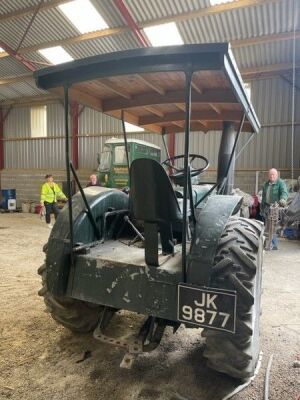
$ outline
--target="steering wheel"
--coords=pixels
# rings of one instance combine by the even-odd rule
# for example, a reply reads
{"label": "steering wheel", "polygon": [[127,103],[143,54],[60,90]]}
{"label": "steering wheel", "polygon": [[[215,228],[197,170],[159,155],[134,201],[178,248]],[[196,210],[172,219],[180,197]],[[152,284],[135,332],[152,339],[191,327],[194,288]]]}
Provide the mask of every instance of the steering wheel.
{"label": "steering wheel", "polygon": [[[180,159],[184,159],[185,155],[179,155],[167,159],[160,164],[167,166],[170,170],[175,171],[168,175],[171,178],[176,178],[174,179],[183,178],[184,174],[184,168],[179,168],[173,165],[172,164],[173,161]],[[205,163],[204,167],[196,169],[191,169],[190,172],[190,176],[193,177],[198,175],[206,170],[209,166],[209,162],[207,158],[203,156],[194,154],[189,154],[189,164],[191,164],[195,159],[199,159],[204,161]]]}

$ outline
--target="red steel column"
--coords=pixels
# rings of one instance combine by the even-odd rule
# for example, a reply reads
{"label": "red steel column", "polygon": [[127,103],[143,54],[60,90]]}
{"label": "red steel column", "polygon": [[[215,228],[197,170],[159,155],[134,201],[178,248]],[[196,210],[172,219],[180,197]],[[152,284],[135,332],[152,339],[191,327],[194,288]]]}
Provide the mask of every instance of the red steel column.
{"label": "red steel column", "polygon": [[123,0],[114,0],[115,5],[116,5],[120,12],[122,16],[129,26],[141,45],[144,47],[149,47],[148,41],[143,32],[136,23],[128,9],[124,3]]}
{"label": "red steel column", "polygon": [[[175,133],[169,133],[168,136],[168,140],[167,144],[169,155],[170,158],[172,159],[175,155]],[[169,174],[172,174],[174,171],[173,172],[172,168],[169,168]],[[174,166],[174,160],[171,160],[171,162]]]}
{"label": "red steel column", "polygon": [[78,169],[79,163],[79,149],[78,143],[79,123],[79,106],[77,102],[71,102],[70,110],[71,116],[71,129],[72,135],[71,133],[72,147],[72,163],[74,167],[74,169]]}
{"label": "red steel column", "polygon": [[173,158],[175,155],[175,133],[172,133],[168,134],[168,149],[170,157],[171,158]]}
{"label": "red steel column", "polygon": [[15,51],[9,46],[7,44],[0,40],[0,47],[4,49],[9,55],[24,65],[30,70],[33,72],[37,70],[37,69],[33,63],[31,61],[27,60],[26,59],[26,58],[19,54]]}
{"label": "red steel column", "polygon": [[0,105],[0,170],[4,169],[4,131],[4,116],[2,107]]}

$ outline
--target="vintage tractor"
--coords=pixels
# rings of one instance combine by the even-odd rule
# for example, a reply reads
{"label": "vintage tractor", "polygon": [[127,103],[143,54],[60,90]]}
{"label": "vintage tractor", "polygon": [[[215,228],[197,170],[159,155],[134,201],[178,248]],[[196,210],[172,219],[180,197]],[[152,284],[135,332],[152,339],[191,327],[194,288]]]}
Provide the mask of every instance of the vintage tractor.
{"label": "vintage tractor", "polygon": [[[127,139],[127,154],[126,155],[124,140],[121,138],[111,138],[106,141],[99,157],[98,176],[99,181],[103,187],[116,188],[123,188],[129,186],[129,173],[128,168],[134,160],[140,158],[148,158],[160,161],[161,159],[161,149],[157,146],[151,143],[137,139]],[[127,155],[128,153],[128,164],[127,162]]]}
{"label": "vintage tractor", "polygon": [[[259,124],[227,43],[130,50],[93,57],[42,70],[36,73],[36,82],[40,88],[57,91],[59,87],[64,87],[66,134],[66,160],[69,189],[71,194],[70,176],[71,170],[80,185],[69,157],[68,126],[68,102],[70,97],[115,117],[120,117],[158,133],[166,134],[184,131],[184,154],[172,155],[161,164],[156,160],[141,158],[133,161],[130,168],[130,195],[115,189],[93,187],[82,189],[72,197],[57,219],[46,247],[46,262],[39,270],[44,286],[40,291],[53,318],[59,323],[76,332],[93,331],[96,339],[127,349],[122,365],[129,366],[139,353],[152,350],[158,346],[166,326],[171,326],[176,331],[182,323],[187,328],[202,328],[202,334],[206,339],[206,349],[204,353],[210,367],[236,378],[245,379],[253,375],[259,356],[259,323],[260,317],[263,238],[263,224],[239,217],[241,197],[229,195],[233,184],[236,145],[240,131],[258,133]],[[208,168],[208,159],[202,155],[189,153],[190,131],[212,131],[222,131],[219,153],[217,181],[213,184],[192,186],[192,177],[202,173]],[[127,310],[130,315],[144,315],[145,319],[135,334],[126,338],[117,336],[111,327],[120,310]]]}

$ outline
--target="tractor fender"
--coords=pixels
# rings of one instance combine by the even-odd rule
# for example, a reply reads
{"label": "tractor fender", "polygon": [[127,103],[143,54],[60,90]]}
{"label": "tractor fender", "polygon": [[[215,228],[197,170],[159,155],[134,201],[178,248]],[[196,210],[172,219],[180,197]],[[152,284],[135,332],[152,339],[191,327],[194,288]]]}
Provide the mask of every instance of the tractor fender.
{"label": "tractor fender", "polygon": [[[48,290],[54,295],[61,296],[65,294],[68,283],[70,268],[70,237],[69,214],[68,205],[66,205],[58,216],[48,241],[46,257],[46,268],[47,272],[46,277]],[[121,209],[128,209],[129,205],[129,196],[119,190],[100,187],[88,187],[84,189],[86,198],[97,225],[101,230],[102,216],[110,209],[120,210]],[[87,244],[97,240],[95,236],[94,231],[88,217],[86,209],[80,191],[72,197],[73,223],[73,236],[74,244]]]}
{"label": "tractor fender", "polygon": [[238,196],[220,195],[210,196],[203,209],[196,209],[196,223],[193,235],[190,251],[187,262],[187,283],[199,286],[209,286],[210,282],[211,270],[219,241],[229,218],[240,210],[242,201],[242,197]]}

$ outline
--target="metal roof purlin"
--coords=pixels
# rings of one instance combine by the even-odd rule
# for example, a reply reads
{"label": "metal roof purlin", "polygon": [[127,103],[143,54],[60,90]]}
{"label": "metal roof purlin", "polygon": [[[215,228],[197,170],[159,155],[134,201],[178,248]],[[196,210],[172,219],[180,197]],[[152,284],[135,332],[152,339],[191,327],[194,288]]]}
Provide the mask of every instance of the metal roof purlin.
{"label": "metal roof purlin", "polygon": [[[36,5],[34,5],[28,7],[5,14],[0,15],[0,22],[3,22],[12,19],[23,17],[30,14],[34,13],[35,9],[36,9]],[[72,1],[73,0],[50,0],[47,2],[42,2],[40,9],[45,10],[53,8],[58,6],[58,5]]]}

